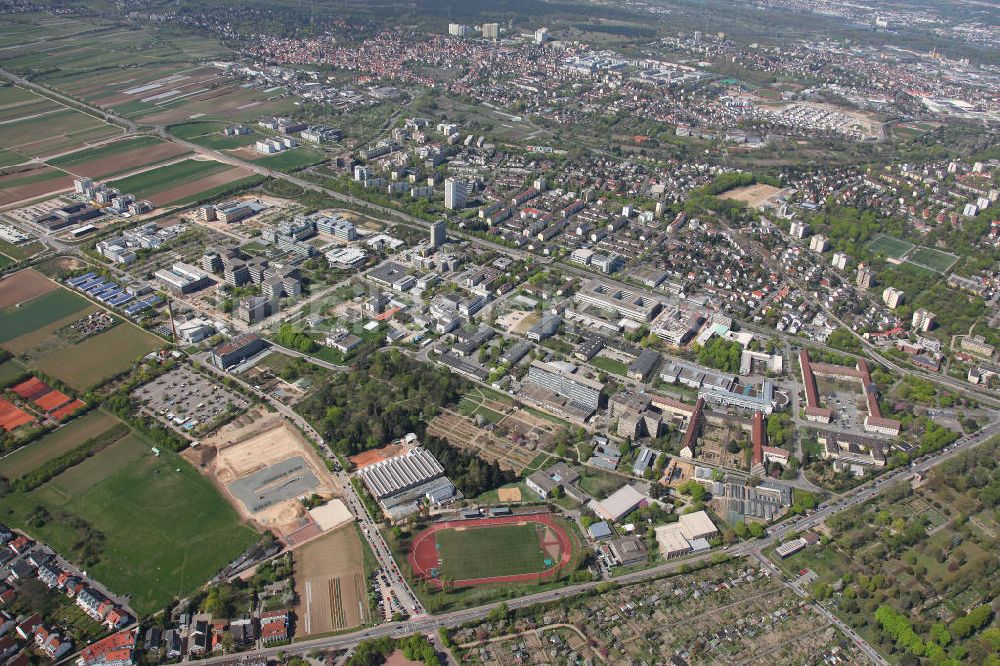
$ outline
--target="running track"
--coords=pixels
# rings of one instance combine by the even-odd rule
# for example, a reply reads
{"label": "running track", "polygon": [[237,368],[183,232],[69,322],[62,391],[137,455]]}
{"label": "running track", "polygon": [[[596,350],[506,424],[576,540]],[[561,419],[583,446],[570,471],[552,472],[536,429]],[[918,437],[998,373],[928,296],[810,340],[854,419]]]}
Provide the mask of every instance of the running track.
{"label": "running track", "polygon": [[532,582],[554,575],[568,565],[572,557],[572,546],[569,537],[562,526],[558,525],[550,513],[536,513],[500,517],[444,521],[430,526],[414,538],[408,558],[409,563],[415,575],[441,586],[443,581],[431,578],[430,570],[438,567],[438,557],[435,532],[452,528],[484,528],[497,525],[535,523],[549,527],[555,534],[560,550],[560,560],[544,572],[518,574],[451,581],[456,587],[503,583]]}

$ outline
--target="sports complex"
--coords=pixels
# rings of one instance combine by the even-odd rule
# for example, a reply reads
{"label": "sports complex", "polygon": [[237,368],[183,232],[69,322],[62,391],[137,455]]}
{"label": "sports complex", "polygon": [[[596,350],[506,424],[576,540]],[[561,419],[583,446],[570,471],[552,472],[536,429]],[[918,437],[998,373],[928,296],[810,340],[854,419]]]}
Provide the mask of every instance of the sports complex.
{"label": "sports complex", "polygon": [[571,570],[574,553],[573,540],[565,527],[550,513],[543,512],[498,517],[444,521],[429,527],[414,537],[407,559],[415,576],[442,586],[446,583],[458,587],[553,580],[562,572]]}

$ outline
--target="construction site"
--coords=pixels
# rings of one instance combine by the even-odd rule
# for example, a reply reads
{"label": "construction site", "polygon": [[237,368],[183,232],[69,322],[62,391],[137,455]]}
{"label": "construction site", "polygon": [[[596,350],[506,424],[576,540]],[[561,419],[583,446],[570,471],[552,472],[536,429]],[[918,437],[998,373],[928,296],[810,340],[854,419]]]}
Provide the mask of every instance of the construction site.
{"label": "construction site", "polygon": [[[288,543],[300,543],[338,525],[324,521],[322,526],[303,504],[301,500],[317,496],[326,500],[340,495],[340,489],[335,479],[315,452],[309,442],[279,414],[269,413],[258,407],[241,416],[183,454],[211,479],[244,519],[250,520],[261,530],[270,530]],[[335,512],[340,516],[350,520],[350,512]]]}

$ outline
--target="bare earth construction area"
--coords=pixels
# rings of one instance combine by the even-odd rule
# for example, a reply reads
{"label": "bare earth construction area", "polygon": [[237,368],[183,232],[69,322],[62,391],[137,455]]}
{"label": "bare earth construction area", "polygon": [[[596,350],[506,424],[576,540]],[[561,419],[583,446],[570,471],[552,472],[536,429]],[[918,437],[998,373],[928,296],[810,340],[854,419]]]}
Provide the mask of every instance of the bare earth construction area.
{"label": "bare earth construction area", "polygon": [[328,498],[339,493],[337,484],[308,442],[279,415],[263,413],[258,409],[243,415],[184,455],[212,479],[241,515],[263,529],[270,529],[282,538],[311,525],[315,521],[305,510],[298,498],[315,494]]}

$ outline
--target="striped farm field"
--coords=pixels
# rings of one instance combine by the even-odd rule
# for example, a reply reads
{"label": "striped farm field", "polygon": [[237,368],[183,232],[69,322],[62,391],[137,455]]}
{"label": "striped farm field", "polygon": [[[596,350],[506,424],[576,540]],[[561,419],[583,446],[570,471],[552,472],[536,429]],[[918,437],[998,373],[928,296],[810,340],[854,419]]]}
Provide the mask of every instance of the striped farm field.
{"label": "striped farm field", "polygon": [[233,168],[228,165],[212,160],[203,160],[187,159],[176,163],[142,172],[128,177],[113,181],[110,185],[141,198],[149,198],[158,193],[191,182],[202,180],[210,175]]}
{"label": "striped farm field", "polygon": [[176,144],[153,137],[139,137],[115,142],[65,155],[48,161],[49,165],[61,168],[77,175],[95,178],[116,175],[149,165],[165,161],[189,153],[186,149]]}

